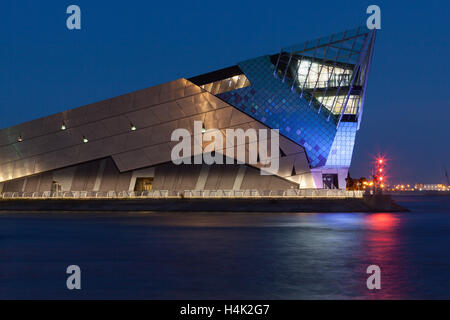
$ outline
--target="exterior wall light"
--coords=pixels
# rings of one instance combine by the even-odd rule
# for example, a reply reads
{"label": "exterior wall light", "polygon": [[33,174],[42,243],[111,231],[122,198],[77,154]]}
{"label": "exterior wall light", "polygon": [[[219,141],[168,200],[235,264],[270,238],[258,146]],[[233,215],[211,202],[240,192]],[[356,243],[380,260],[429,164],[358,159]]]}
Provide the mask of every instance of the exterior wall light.
{"label": "exterior wall light", "polygon": [[132,123],[130,121],[130,129],[131,131],[135,131],[136,130],[136,126]]}
{"label": "exterior wall light", "polygon": [[23,140],[22,136],[20,134],[17,140],[18,142],[22,142]]}
{"label": "exterior wall light", "polygon": [[62,130],[66,130],[66,126],[64,122],[62,122],[61,129]]}
{"label": "exterior wall light", "polygon": [[202,125],[202,133],[205,133],[206,131],[205,125],[203,123]]}
{"label": "exterior wall light", "polygon": [[83,137],[83,143],[87,143],[88,141],[88,140],[84,135]]}

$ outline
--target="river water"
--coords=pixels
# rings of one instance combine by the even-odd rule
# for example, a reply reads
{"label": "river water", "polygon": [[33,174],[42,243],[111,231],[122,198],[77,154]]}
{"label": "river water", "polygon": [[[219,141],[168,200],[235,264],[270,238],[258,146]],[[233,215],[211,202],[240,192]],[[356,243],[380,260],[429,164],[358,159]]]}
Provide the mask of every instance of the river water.
{"label": "river water", "polygon": [[[115,299],[301,299],[450,299],[450,196],[405,196],[396,198],[397,202],[412,211],[401,213],[270,213],[104,213],[0,214],[0,299],[96,298]],[[66,286],[66,267],[77,264],[81,269],[81,290],[68,290]],[[368,265],[378,265],[381,270],[381,289],[373,291],[366,287]]]}

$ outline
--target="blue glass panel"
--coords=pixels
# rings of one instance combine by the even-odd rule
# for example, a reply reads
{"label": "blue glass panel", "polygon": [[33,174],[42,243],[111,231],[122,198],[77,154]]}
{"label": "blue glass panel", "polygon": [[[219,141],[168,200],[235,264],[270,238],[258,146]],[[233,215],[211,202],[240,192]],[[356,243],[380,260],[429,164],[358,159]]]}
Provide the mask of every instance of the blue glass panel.
{"label": "blue glass panel", "polygon": [[325,165],[336,133],[336,128],[333,121],[327,121],[328,115],[325,110],[318,114],[316,109],[308,105],[308,101],[300,97],[296,92],[291,90],[291,86],[280,79],[273,76],[274,67],[267,56],[241,62],[239,66],[251,82],[251,86],[217,95],[220,98],[235,106],[242,111],[272,128],[279,129],[280,133],[304,147],[312,168]]}
{"label": "blue glass panel", "polygon": [[337,132],[330,151],[326,164],[328,166],[340,166],[349,167],[351,163],[352,156],[357,128],[357,122],[341,122],[338,127]]}

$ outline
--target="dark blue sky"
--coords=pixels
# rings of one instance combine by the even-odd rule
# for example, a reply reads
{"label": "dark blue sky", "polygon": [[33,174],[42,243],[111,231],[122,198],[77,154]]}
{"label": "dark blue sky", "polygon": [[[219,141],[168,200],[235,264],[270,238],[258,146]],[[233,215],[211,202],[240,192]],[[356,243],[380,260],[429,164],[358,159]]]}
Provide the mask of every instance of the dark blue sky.
{"label": "dark blue sky", "polygon": [[[276,52],[280,47],[330,34],[365,22],[367,5],[374,4],[381,6],[382,30],[378,32],[361,130],[358,134],[351,171],[352,176],[369,176],[371,157],[379,152],[386,153],[390,161],[389,169],[392,182],[443,182],[443,165],[450,169],[450,105],[449,101],[450,7],[448,1],[343,1],[132,1],[19,1],[3,1],[0,8],[0,129],[29,120],[182,77],[189,77],[231,65],[246,59]],[[80,5],[82,13],[82,31],[69,31],[66,27],[66,7],[71,4]]]}

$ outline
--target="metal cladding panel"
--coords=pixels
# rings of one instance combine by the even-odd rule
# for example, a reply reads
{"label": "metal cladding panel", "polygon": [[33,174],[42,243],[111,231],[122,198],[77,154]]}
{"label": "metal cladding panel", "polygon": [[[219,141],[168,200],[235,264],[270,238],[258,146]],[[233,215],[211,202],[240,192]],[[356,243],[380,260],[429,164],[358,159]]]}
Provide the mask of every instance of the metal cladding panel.
{"label": "metal cladding panel", "polygon": [[295,156],[294,165],[295,171],[298,176],[298,174],[309,173],[310,171],[309,165],[305,162],[305,158],[301,153],[297,153]]}
{"label": "metal cladding panel", "polygon": [[36,132],[40,132],[45,131],[43,124],[43,119],[38,119],[32,121],[17,125],[16,126],[0,130],[0,145],[4,145],[11,144],[16,142],[19,136],[25,137],[29,137],[33,136]]}
{"label": "metal cladding panel", "polygon": [[52,174],[51,172],[47,172],[43,174],[42,173],[40,180],[39,186],[39,190],[37,191],[41,192],[51,190],[52,186],[53,179]]}
{"label": "metal cladding panel", "polygon": [[24,192],[34,192],[38,190],[39,182],[41,177],[38,175],[30,177],[27,178],[27,182],[25,187]]}
{"label": "metal cladding panel", "polygon": [[247,123],[249,119],[249,118],[247,115],[240,111],[235,108],[233,108],[231,112],[231,117],[229,125],[232,126],[239,126],[240,124]]}
{"label": "metal cladding panel", "polygon": [[25,181],[25,179],[16,179],[18,180],[9,181],[5,184],[3,192],[7,192],[22,191]]}
{"label": "metal cladding panel", "polygon": [[180,176],[177,185],[174,187],[178,190],[191,190],[195,189],[196,184],[201,171],[202,166],[200,165],[193,165],[189,166],[185,166],[180,170],[182,174]]}
{"label": "metal cladding panel", "polygon": [[34,173],[35,159],[31,158],[33,159],[25,159],[16,161],[15,164],[13,174],[13,178],[17,178],[26,176],[31,175]]}
{"label": "metal cladding panel", "polygon": [[[120,172],[133,170],[171,161],[171,151],[176,142],[171,142],[171,134],[175,129],[184,128],[194,135],[193,121],[202,121],[207,129],[218,128],[224,135],[227,128],[241,128],[268,129],[266,126],[206,91],[202,90],[186,80],[182,79],[173,82],[104,101],[51,116],[29,124],[25,124],[0,131],[3,141],[12,141],[0,146],[0,182],[67,167],[107,157],[112,158]],[[283,137],[280,137],[287,153],[301,154],[304,166],[309,166],[302,147]],[[27,132],[22,142],[11,139],[12,133]],[[35,131],[25,131],[25,128],[36,127]],[[63,118],[66,130],[60,129]],[[131,123],[136,126],[136,130],[131,131]],[[89,115],[93,116],[96,120],[90,122]],[[83,144],[83,135],[89,140]],[[248,153],[248,140],[245,148]],[[193,95],[185,96],[186,92]],[[44,131],[43,123],[47,126]],[[224,136],[225,147],[227,142]],[[169,101],[169,98],[177,99]]]}
{"label": "metal cladding panel", "polygon": [[116,190],[126,190],[129,188],[130,182],[132,176],[132,172],[127,172],[119,175],[117,181]]}
{"label": "metal cladding panel", "polygon": [[[149,137],[143,137],[139,129],[147,131],[150,126],[155,125],[160,128],[167,128],[157,133],[160,139],[154,143],[170,140],[170,132],[177,126],[177,119],[184,117],[184,112],[176,102],[170,100],[175,98],[180,99],[186,98],[186,93],[199,95],[204,94],[200,88],[189,82],[184,78],[164,84],[62,112],[58,114],[35,120],[6,129],[0,130],[0,181],[4,181],[76,164],[127,151],[131,148],[148,146]],[[200,104],[199,109],[216,109],[205,98],[192,99]],[[130,134],[131,123],[140,128],[134,132],[136,139],[126,137]],[[83,143],[83,137],[88,138],[88,143]],[[173,119],[169,124],[164,122]],[[61,130],[64,123],[65,130]]]}
{"label": "metal cladding panel", "polygon": [[174,142],[170,142],[172,143],[165,143],[157,145],[150,146],[143,149],[143,151],[149,160],[149,161],[147,166],[149,166],[170,161],[170,156],[172,148],[176,143]]}
{"label": "metal cladding panel", "polygon": [[97,159],[102,158],[108,155],[108,145],[111,138],[106,138],[108,139],[103,139],[92,141],[88,142],[90,143],[83,144],[79,146],[79,153],[78,162],[82,162],[89,161]]}
{"label": "metal cladding panel", "polygon": [[20,159],[21,158],[17,151],[16,150],[13,145],[7,145],[0,147],[0,153],[4,162],[8,162]]}
{"label": "metal cladding panel", "polygon": [[[104,118],[106,114],[110,114],[110,110],[111,102],[108,100],[103,100],[105,101],[101,101],[94,104],[88,105],[86,107],[85,117],[90,121],[98,121]],[[95,107],[91,107],[94,106],[95,104]]]}
{"label": "metal cladding panel", "polygon": [[195,95],[196,94],[203,92],[203,90],[199,87],[188,81],[187,82],[185,88],[184,87],[185,92],[185,96]]}
{"label": "metal cladding panel", "polygon": [[99,164],[98,160],[77,165],[75,169],[72,182],[72,190],[80,190],[93,191],[88,187],[92,188],[93,184],[89,183],[92,178],[96,176],[97,171]]}
{"label": "metal cladding panel", "polygon": [[240,189],[254,189],[256,185],[261,190],[278,190],[289,189],[293,185],[290,181],[283,180],[277,177],[268,175],[264,176],[260,176],[259,170],[254,168],[248,167],[246,169],[244,178],[242,182]]}
{"label": "metal cladding panel", "polygon": [[[109,99],[109,114],[114,115],[115,115],[130,111],[134,106],[135,108],[135,102],[137,93],[135,92],[136,93],[131,93],[116,97]],[[150,90],[144,90],[148,92],[146,93],[151,96]],[[148,104],[149,106],[151,98],[148,98]]]}
{"label": "metal cladding panel", "polygon": [[[137,111],[141,114],[135,118],[134,113],[136,112],[125,115],[122,115],[105,119],[100,122],[103,126],[106,132],[109,136],[113,136],[121,133],[129,131],[130,127],[130,119],[135,125],[140,126],[145,126],[134,121],[136,119],[153,119],[154,117],[147,115],[152,112],[146,110],[150,110],[148,109]],[[146,111],[148,112],[144,114],[145,110]]]}
{"label": "metal cladding panel", "polygon": [[115,164],[111,158],[107,158],[105,163],[105,167],[101,178],[101,183],[99,189],[99,191],[105,191],[116,190],[117,181],[120,174],[120,173]]}
{"label": "metal cladding panel", "polygon": [[113,159],[120,171],[126,171],[131,170],[136,168],[140,168],[148,166],[150,159],[148,159],[144,151],[140,149],[135,150],[119,154],[113,156]]}
{"label": "metal cladding panel", "polygon": [[284,152],[285,155],[290,155],[299,153],[303,152],[304,154],[304,150],[303,147],[300,146],[286,138],[282,136],[280,136],[279,143],[280,147],[280,151]]}
{"label": "metal cladding panel", "polygon": [[336,127],[334,121],[327,121],[328,114],[324,112],[319,113],[314,108],[309,106],[307,101],[291,90],[290,85],[282,82],[282,80],[274,77],[274,67],[268,55],[258,58],[242,62],[239,65],[251,83],[251,86],[216,95],[221,99],[235,106],[242,111],[271,128],[279,129],[282,134],[304,147],[310,161],[311,167],[324,166],[336,133]]}
{"label": "metal cladding panel", "polygon": [[204,122],[205,127],[207,130],[212,128],[214,129],[218,129],[227,128],[230,126],[230,122],[232,111],[235,108],[231,107],[226,107],[228,108],[221,108],[214,112],[210,112],[206,113],[205,117]]}
{"label": "metal cladding panel", "polygon": [[109,136],[104,125],[100,122],[92,122],[83,125],[78,128],[79,134],[78,138],[79,138],[81,142],[81,137],[84,136],[88,138],[90,140],[99,140],[105,138]]}
{"label": "metal cladding panel", "polygon": [[129,131],[130,127],[131,124],[135,125],[137,128],[141,128],[151,126],[158,123],[160,121],[158,117],[156,115],[154,111],[154,107],[142,109],[135,111],[130,112],[122,117],[129,121],[127,124],[125,120],[126,127],[126,131]]}
{"label": "metal cladding panel", "polygon": [[186,116],[182,110],[175,101],[165,103],[152,107],[151,109],[156,118],[158,119],[160,123],[162,122],[166,122],[178,119],[178,118]]}
{"label": "metal cladding panel", "polygon": [[214,110],[225,106],[217,101],[210,102],[210,99],[206,98],[211,94],[199,94],[191,96],[177,100],[178,105],[186,116],[202,113]]}
{"label": "metal cladding panel", "polygon": [[198,107],[194,102],[194,96],[188,96],[190,97],[183,98],[176,101],[176,102],[178,106],[182,111],[184,115],[189,116],[195,115],[199,113]]}
{"label": "metal cladding panel", "polygon": [[[161,85],[159,85],[154,87],[148,88],[141,90],[135,92],[129,105],[133,104],[134,108],[140,108],[147,107],[153,105],[159,104],[160,103],[160,99]],[[120,108],[120,102],[119,104],[118,102],[117,107],[113,107],[116,108]]]}
{"label": "metal cladding panel", "polygon": [[[37,137],[55,133],[60,131],[63,121],[68,129],[90,124],[116,116],[122,115],[131,111],[146,107],[157,105],[171,100],[174,95],[170,94],[170,90],[178,90],[177,96],[185,96],[186,92],[190,94],[201,92],[201,88],[187,90],[186,86],[190,88],[196,86],[185,79],[180,79],[163,84],[123,95],[69,110],[42,118],[34,120],[8,128],[0,130],[0,146],[17,143],[18,136],[22,136],[24,141],[36,138]],[[0,157],[0,164],[2,159]]]}
{"label": "metal cladding panel", "polygon": [[295,160],[295,155],[292,155],[281,158],[280,157],[280,161],[278,175],[284,177],[290,177],[292,174],[293,169]]}
{"label": "metal cladding panel", "polygon": [[193,135],[194,131],[194,122],[197,121],[204,121],[205,117],[205,114],[203,113],[199,114],[198,114],[184,118],[178,120],[178,128],[183,128],[187,130]]}
{"label": "metal cladding panel", "polygon": [[148,143],[148,145],[162,143],[169,143],[171,140],[171,135],[173,131],[179,128],[178,125],[178,120],[168,122],[164,123],[153,126],[152,135],[148,138],[151,143]]}

